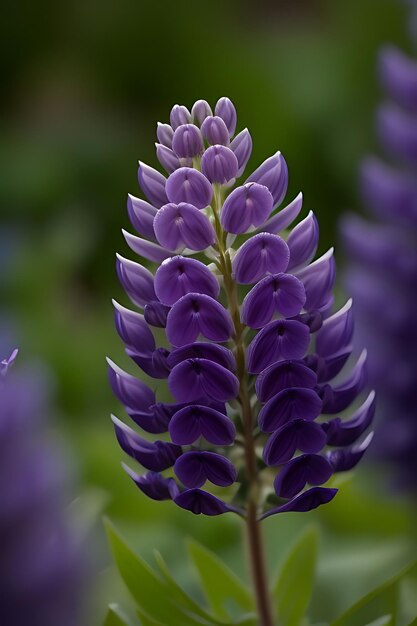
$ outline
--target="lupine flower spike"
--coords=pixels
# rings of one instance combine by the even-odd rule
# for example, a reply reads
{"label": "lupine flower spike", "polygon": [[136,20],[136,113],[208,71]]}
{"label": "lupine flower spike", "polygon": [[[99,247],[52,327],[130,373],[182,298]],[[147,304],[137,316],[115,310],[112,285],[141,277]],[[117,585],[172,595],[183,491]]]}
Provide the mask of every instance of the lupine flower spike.
{"label": "lupine flower spike", "polygon": [[[378,417],[380,421],[374,448],[375,454],[386,462],[389,458],[397,469],[398,487],[416,492],[417,486],[417,389],[416,382],[417,354],[417,330],[414,319],[414,310],[416,305],[417,255],[417,62],[393,46],[387,46],[381,50],[379,58],[379,75],[385,97],[378,110],[376,124],[378,138],[388,158],[388,164],[375,157],[367,157],[361,165],[360,183],[362,199],[368,210],[370,220],[351,215],[345,217],[342,223],[342,236],[350,261],[346,277],[347,288],[354,294],[358,313],[359,339],[365,338],[369,347],[369,373],[380,397]],[[391,426],[395,415],[395,429]]]}
{"label": "lupine flower spike", "polygon": [[81,554],[78,539],[72,531],[64,510],[62,499],[64,472],[53,448],[41,433],[40,422],[45,416],[46,402],[45,384],[35,372],[20,372],[8,371],[16,358],[18,350],[14,350],[11,356],[0,361],[0,492],[1,496],[0,519],[0,622],[6,626],[80,626],[80,609],[82,594],[84,560]]}
{"label": "lupine flower spike", "polygon": [[[365,389],[365,352],[345,375],[338,376],[351,355],[353,326],[351,302],[332,314],[335,271],[333,248],[313,262],[319,239],[318,223],[312,212],[290,230],[302,208],[302,194],[281,209],[287,191],[288,171],[284,157],[278,151],[240,181],[251,154],[252,140],[247,128],[235,134],[237,123],[236,109],[228,98],[220,98],[213,111],[207,102],[200,100],[190,110],[177,104],[171,111],[170,124],[158,124],[157,156],[167,175],[141,162],[137,176],[146,200],[128,196],[128,212],[136,234],[124,233],[127,244],[140,257],[139,262],[117,256],[117,274],[136,311],[114,302],[117,331],[126,345],[126,352],[145,374],[157,380],[152,387],[108,361],[111,388],[141,432],[113,417],[117,438],[122,449],[147,470],[145,474],[124,466],[141,491],[154,500],[169,500],[195,514],[217,515],[232,511],[246,518],[261,621],[267,626],[272,623],[268,609],[259,546],[258,521],[274,514],[290,511],[307,511],[332,500],[338,490],[325,485],[335,472],[350,470],[361,459],[372,437],[364,435],[373,417],[374,395],[365,396],[350,419],[340,416]],[[157,346],[153,330],[165,328],[165,341]]]}

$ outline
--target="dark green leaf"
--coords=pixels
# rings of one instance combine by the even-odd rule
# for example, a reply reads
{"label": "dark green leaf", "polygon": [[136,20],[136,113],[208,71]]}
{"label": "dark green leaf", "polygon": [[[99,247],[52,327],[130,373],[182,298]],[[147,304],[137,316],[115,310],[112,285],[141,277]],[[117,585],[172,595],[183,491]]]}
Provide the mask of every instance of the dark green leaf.
{"label": "dark green leaf", "polygon": [[273,592],[278,619],[279,626],[299,626],[302,622],[310,602],[314,581],[318,547],[318,531],[314,528],[308,528],[301,536],[286,558],[279,573]]}
{"label": "dark green leaf", "polygon": [[142,613],[148,617],[171,626],[197,625],[201,626],[202,620],[197,620],[187,612],[176,605],[165,582],[158,576],[150,566],[127,546],[110,523],[106,521],[106,527],[110,543],[118,569],[127,587],[137,603]]}
{"label": "dark green leaf", "polygon": [[193,541],[189,543],[189,551],[192,559],[199,573],[204,591],[210,606],[217,618],[222,619],[230,619],[230,616],[225,607],[232,600],[242,609],[246,612],[250,612],[254,611],[254,601],[248,588],[216,555],[200,544]]}
{"label": "dark green leaf", "polygon": [[178,605],[183,607],[190,612],[200,616],[206,620],[207,622],[216,626],[224,624],[225,623],[217,620],[198,605],[178,584],[173,578],[163,558],[159,552],[155,551],[155,557],[160,570],[168,588],[169,588],[170,597],[175,600]]}

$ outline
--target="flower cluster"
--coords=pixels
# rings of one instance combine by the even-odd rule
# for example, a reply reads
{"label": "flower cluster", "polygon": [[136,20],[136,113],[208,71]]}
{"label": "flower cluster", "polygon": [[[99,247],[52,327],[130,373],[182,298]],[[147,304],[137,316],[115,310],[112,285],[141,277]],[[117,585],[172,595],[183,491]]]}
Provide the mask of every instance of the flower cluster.
{"label": "flower cluster", "polygon": [[0,605],[1,622],[10,626],[79,626],[83,560],[65,515],[61,497],[63,477],[58,460],[43,437],[39,437],[39,421],[45,416],[45,384],[34,372],[17,373],[8,371],[17,354],[16,349],[10,357],[0,362],[0,489],[1,497],[0,520],[0,580],[1,584]]}
{"label": "flower cluster", "polygon": [[[147,201],[128,195],[128,214],[137,234],[123,233],[130,248],[145,260],[146,266],[117,255],[117,274],[128,296],[141,311],[132,311],[114,302],[116,327],[128,354],[145,374],[160,381],[157,398],[154,389],[109,361],[109,379],[114,392],[135,424],[155,437],[146,438],[114,416],[116,436],[122,449],[149,471],[141,475],[124,466],[141,491],[154,500],[172,499],[177,505],[196,514],[217,515],[231,510],[243,515],[254,501],[259,518],[283,511],[307,511],[333,499],[337,489],[322,486],[337,472],[351,469],[363,455],[372,436],[362,437],[373,418],[374,393],[365,397],[349,420],[339,417],[365,389],[365,352],[347,374],[334,382],[351,355],[353,327],[351,301],[332,315],[335,265],[332,248],[312,263],[318,244],[319,227],[312,211],[289,232],[302,208],[302,194],[280,210],[288,187],[288,168],[280,152],[267,159],[240,184],[235,185],[251,156],[252,140],[247,128],[235,135],[237,120],[235,107],[227,97],[219,99],[213,113],[207,101],[197,101],[190,112],[185,106],[173,106],[169,124],[158,124],[156,153],[168,176],[140,162],[137,178]],[[156,346],[156,329],[164,329],[164,345]],[[167,402],[165,380],[173,401]],[[170,440],[156,438],[168,432]]]}
{"label": "flower cluster", "polygon": [[[369,373],[380,397],[379,412],[380,424],[375,442],[375,453],[383,459],[392,461],[398,467],[399,481],[406,489],[417,489],[417,458],[415,452],[417,445],[417,391],[416,382],[417,354],[417,330],[414,320],[414,312],[416,305],[417,255],[417,63],[394,47],[385,47],[381,52],[379,62],[379,74],[386,98],[377,113],[377,135],[388,156],[389,164],[374,157],[365,158],[361,168],[361,194],[372,222],[355,216],[347,216],[342,223],[342,237],[351,262],[346,278],[348,288],[354,295],[358,313],[360,338],[365,338],[369,349]],[[394,417],[395,429],[391,426]]]}

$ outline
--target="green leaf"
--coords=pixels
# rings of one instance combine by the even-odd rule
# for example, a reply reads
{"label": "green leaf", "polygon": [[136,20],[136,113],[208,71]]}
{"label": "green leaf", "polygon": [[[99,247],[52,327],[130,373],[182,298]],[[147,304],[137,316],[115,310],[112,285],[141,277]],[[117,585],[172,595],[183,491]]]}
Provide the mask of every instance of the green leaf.
{"label": "green leaf", "polygon": [[386,615],[381,617],[366,625],[367,626],[394,626],[394,619],[392,615]]}
{"label": "green leaf", "polygon": [[171,595],[167,585],[144,560],[132,551],[123,541],[107,519],[105,524],[113,554],[120,573],[127,587],[137,603],[142,613],[147,617],[172,626],[201,626],[203,622],[194,618],[189,612],[178,607]]}
{"label": "green leaf", "polygon": [[117,605],[111,604],[109,607],[107,615],[103,626],[133,626],[132,622],[125,616]]}
{"label": "green leaf", "polygon": [[280,626],[299,626],[302,622],[310,602],[314,581],[318,548],[318,533],[316,529],[310,527],[303,533],[286,558],[279,573],[273,592],[278,619]]}
{"label": "green leaf", "polygon": [[332,626],[355,626],[359,623],[371,620],[382,614],[390,614],[395,616],[397,612],[397,608],[399,592],[399,583],[408,575],[417,569],[417,561],[414,561],[401,570],[396,574],[364,596],[348,609],[340,616],[329,625]]}
{"label": "green leaf", "polygon": [[417,616],[413,621],[408,624],[408,626],[417,626]]}
{"label": "green leaf", "polygon": [[155,621],[147,616],[142,612],[139,610],[137,610],[137,614],[140,619],[141,625],[142,626],[169,626],[168,623],[164,624],[161,623],[163,622]]}
{"label": "green leaf", "polygon": [[213,553],[203,546],[192,540],[188,545],[189,552],[199,574],[206,597],[213,612],[218,619],[230,619],[229,613],[225,607],[232,600],[243,610],[249,612],[254,612],[254,600],[247,586],[228,568],[226,564]]}
{"label": "green leaf", "polygon": [[204,618],[207,621],[215,626],[224,624],[224,622],[217,620],[198,605],[181,587],[173,578],[162,556],[159,552],[155,551],[155,558],[164,579],[169,589],[171,595],[170,597],[175,600],[178,605],[183,607],[189,611]]}

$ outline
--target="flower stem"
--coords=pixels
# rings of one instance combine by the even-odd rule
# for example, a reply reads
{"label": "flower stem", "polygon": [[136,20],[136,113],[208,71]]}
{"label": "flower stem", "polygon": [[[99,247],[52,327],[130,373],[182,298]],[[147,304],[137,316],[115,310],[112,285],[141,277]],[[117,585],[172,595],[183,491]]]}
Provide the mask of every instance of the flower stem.
{"label": "flower stem", "polygon": [[241,407],[241,413],[244,441],[244,450],[246,473],[248,484],[248,493],[246,507],[246,534],[249,560],[259,619],[259,626],[274,626],[274,622],[268,583],[268,578],[260,524],[258,520],[258,515],[260,488],[255,448],[255,441],[253,432],[254,422],[248,388],[248,377],[245,365],[245,348],[244,337],[245,325],[240,321],[239,302],[236,284],[232,277],[232,269],[230,257],[224,246],[226,235],[221,226],[218,215],[221,204],[221,194],[216,192],[213,210],[215,222],[219,255],[219,264],[223,277],[228,306],[234,325],[234,349],[237,366],[237,376],[239,380],[239,393],[238,400]]}

